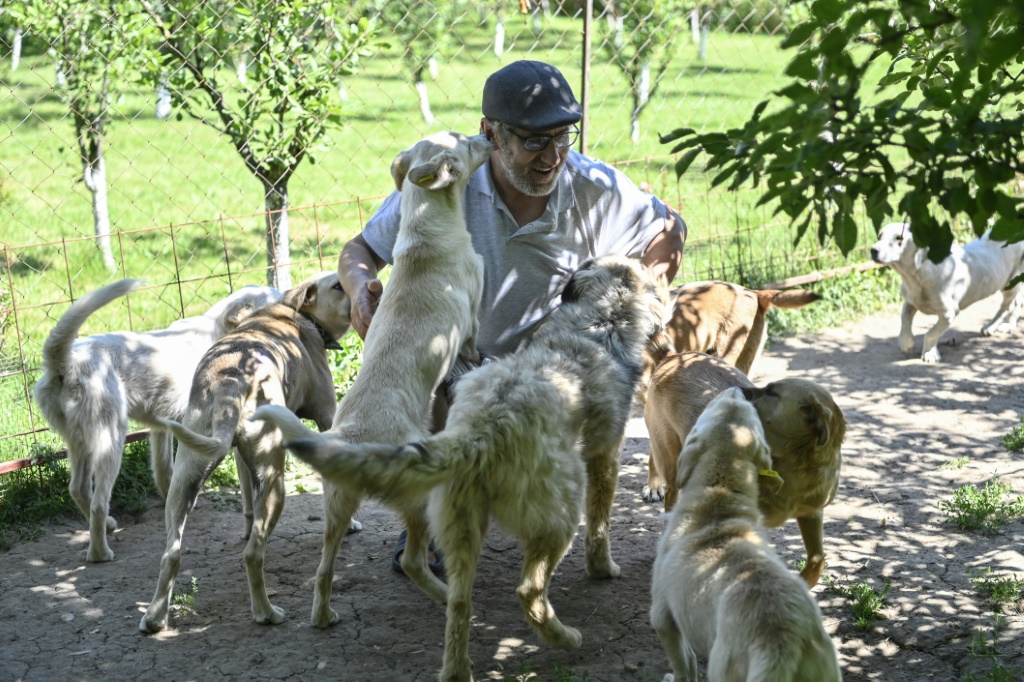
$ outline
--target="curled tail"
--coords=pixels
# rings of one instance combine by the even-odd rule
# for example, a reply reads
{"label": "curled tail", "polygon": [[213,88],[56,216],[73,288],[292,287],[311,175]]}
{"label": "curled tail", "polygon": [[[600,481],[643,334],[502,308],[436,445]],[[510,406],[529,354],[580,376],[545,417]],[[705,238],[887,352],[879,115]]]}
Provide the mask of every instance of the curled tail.
{"label": "curled tail", "polygon": [[459,464],[473,457],[470,444],[449,433],[442,433],[420,442],[397,446],[372,443],[348,443],[335,434],[329,432],[287,443],[287,447],[298,457],[309,464],[325,478],[336,486],[359,490],[383,501],[401,503],[420,497],[435,487],[458,475],[461,469]]}
{"label": "curled tail", "polygon": [[80,328],[89,316],[105,305],[129,293],[141,284],[139,280],[123,279],[86,294],[73,304],[57,322],[44,343],[42,353],[43,366],[46,371],[59,377],[65,374],[72,346],[78,335]]}

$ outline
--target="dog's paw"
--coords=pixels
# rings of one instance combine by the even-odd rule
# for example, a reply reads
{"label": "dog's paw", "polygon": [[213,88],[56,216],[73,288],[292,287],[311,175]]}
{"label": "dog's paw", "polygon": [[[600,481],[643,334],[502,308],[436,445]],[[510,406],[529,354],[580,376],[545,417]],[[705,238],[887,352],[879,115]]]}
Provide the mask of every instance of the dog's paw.
{"label": "dog's paw", "polygon": [[311,617],[311,623],[315,628],[323,629],[335,625],[340,619],[338,615],[334,610],[329,608],[318,610],[314,607],[314,611]]}
{"label": "dog's paw", "polygon": [[926,363],[936,363],[941,360],[941,356],[936,346],[925,351],[921,356],[921,360]]}
{"label": "dog's paw", "polygon": [[90,546],[86,557],[86,561],[92,563],[99,563],[112,561],[115,557],[115,553],[108,547],[95,547]]}
{"label": "dog's paw", "polygon": [[664,486],[652,487],[645,485],[642,490],[642,498],[644,501],[649,503],[660,502],[664,500]]}
{"label": "dog's paw", "polygon": [[118,528],[117,522],[115,518],[108,515],[105,522],[106,530],[107,534],[111,534]]}
{"label": "dog's paw", "polygon": [[914,341],[912,337],[908,338],[910,339],[900,337],[899,342],[899,349],[903,354],[908,355],[912,353],[914,349]]}
{"label": "dog's paw", "polygon": [[154,634],[163,630],[166,626],[166,616],[162,617],[153,617],[147,612],[142,618],[139,625],[139,631],[143,634]]}
{"label": "dog's paw", "polygon": [[605,579],[616,578],[621,575],[621,568],[613,561],[609,559],[607,561],[588,563],[586,567],[586,573],[589,578],[594,579]]}
{"label": "dog's paw", "polygon": [[986,326],[981,330],[981,334],[986,337],[996,335],[1012,334],[1015,330],[1015,327],[1005,322],[1000,324]]}
{"label": "dog's paw", "polygon": [[277,625],[283,623],[285,619],[285,611],[280,607],[269,605],[269,610],[264,613],[254,613],[253,618],[255,623],[263,625]]}
{"label": "dog's paw", "polygon": [[362,524],[353,517],[350,521],[349,527],[347,531],[347,535],[361,531],[363,528]]}

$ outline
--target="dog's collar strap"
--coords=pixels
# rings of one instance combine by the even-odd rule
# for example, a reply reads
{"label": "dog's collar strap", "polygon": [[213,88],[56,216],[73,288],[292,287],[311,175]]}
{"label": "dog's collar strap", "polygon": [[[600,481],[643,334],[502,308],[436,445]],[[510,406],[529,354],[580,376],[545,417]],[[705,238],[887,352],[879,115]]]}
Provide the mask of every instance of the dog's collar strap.
{"label": "dog's collar strap", "polygon": [[779,474],[777,471],[770,469],[760,469],[758,475],[773,478],[779,478]]}
{"label": "dog's collar strap", "polygon": [[306,313],[301,313],[305,318],[311,322],[324,343],[325,349],[338,350],[343,350],[338,341],[330,337],[326,329],[314,318]]}

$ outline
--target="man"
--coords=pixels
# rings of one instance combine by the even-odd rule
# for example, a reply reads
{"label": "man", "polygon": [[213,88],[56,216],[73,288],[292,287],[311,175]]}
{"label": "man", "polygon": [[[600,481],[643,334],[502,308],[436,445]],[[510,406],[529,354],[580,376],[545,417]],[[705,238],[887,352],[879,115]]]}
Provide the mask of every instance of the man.
{"label": "man", "polygon": [[[525,59],[509,64],[488,77],[483,90],[481,130],[496,146],[489,161],[474,172],[465,195],[465,217],[474,247],[484,261],[484,287],[479,313],[478,350],[485,359],[511,353],[528,340],[541,321],[558,303],[560,293],[569,276],[587,259],[616,253],[638,258],[668,284],[677,273],[687,230],[681,218],[656,198],[644,192],[614,168],[570,150],[578,135],[582,109],[565,78],[554,66]],[[339,259],[339,279],[351,298],[353,327],[364,338],[383,288],[377,274],[391,258],[400,223],[398,191],[389,196],[361,232],[345,245]],[[435,412],[435,427],[442,427],[446,411]],[[399,541],[396,559],[404,547],[404,536]]]}

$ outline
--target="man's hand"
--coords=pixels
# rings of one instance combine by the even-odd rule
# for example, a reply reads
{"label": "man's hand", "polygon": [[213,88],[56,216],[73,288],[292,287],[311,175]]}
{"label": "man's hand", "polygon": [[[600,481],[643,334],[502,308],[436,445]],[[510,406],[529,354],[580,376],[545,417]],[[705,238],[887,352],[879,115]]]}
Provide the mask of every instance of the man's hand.
{"label": "man's hand", "polygon": [[365,339],[370,323],[376,311],[383,290],[383,286],[380,280],[375,278],[368,280],[359,289],[356,295],[351,302],[351,319],[352,325],[361,338]]}

